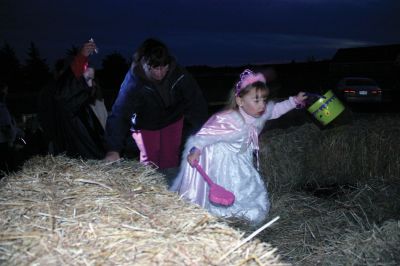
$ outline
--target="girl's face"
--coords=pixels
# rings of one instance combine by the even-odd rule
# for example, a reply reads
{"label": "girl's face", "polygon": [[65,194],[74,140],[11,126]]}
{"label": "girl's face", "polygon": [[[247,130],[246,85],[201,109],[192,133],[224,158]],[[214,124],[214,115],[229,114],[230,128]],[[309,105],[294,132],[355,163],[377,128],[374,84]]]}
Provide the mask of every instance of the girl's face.
{"label": "girl's face", "polygon": [[265,111],[268,93],[268,92],[269,91],[252,88],[249,92],[241,97],[237,96],[236,99],[237,104],[249,115],[256,118],[260,117]]}

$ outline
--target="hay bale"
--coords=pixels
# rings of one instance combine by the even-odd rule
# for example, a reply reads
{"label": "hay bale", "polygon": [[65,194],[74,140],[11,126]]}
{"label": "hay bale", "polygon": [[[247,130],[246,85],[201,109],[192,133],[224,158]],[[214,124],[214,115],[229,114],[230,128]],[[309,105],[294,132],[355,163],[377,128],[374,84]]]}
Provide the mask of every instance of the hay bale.
{"label": "hay bale", "polygon": [[333,184],[342,185],[356,185],[359,181],[367,182],[372,178],[384,178],[388,180],[396,179],[400,174],[400,143],[398,139],[400,132],[400,120],[396,115],[391,116],[383,116],[357,120],[353,123],[323,130],[311,123],[285,130],[276,130],[268,131],[260,136],[261,149],[260,154],[261,172],[268,182],[272,191],[288,191],[301,188],[309,184],[315,184],[320,187],[329,186]]}
{"label": "hay bale", "polygon": [[400,237],[400,221],[389,220],[380,226],[374,225],[372,229],[364,232],[354,232],[350,231],[340,239],[335,242],[336,248],[329,250],[324,250],[320,256],[320,262],[325,265],[394,265],[400,265],[400,247],[399,243]]}
{"label": "hay bale", "polygon": [[400,198],[397,196],[400,195],[400,176],[396,179],[387,180],[385,179],[380,179],[370,180],[367,184],[363,183],[360,183],[356,186],[352,187],[348,187],[343,191],[338,191],[337,195],[332,199],[348,207],[351,206],[358,206],[359,210],[359,215],[367,219],[369,224],[374,223],[381,224],[390,219],[400,219]]}
{"label": "hay bale", "polygon": [[321,132],[321,139],[315,153],[310,154],[307,164],[308,173],[318,180],[323,179],[322,184],[336,183],[339,184],[349,184],[354,185],[361,181],[367,181],[372,178],[381,177],[388,179],[397,178],[400,173],[400,144],[397,140],[400,133],[400,124],[396,118],[387,118],[383,117],[372,121],[366,120],[360,120],[356,121],[351,125],[346,125]]}
{"label": "hay bale", "polygon": [[[261,239],[278,247],[278,251],[284,260],[296,264],[317,265],[321,248],[325,248],[329,246],[328,241],[339,238],[346,234],[346,230],[358,231],[362,228],[367,227],[366,222],[356,213],[354,209],[348,209],[343,205],[330,200],[316,197],[303,192],[293,192],[277,195],[273,194],[271,198],[271,216],[279,214],[280,218],[279,226],[268,228],[259,235]],[[359,223],[354,222],[355,217]]]}
{"label": "hay bale", "polygon": [[[266,131],[260,138],[261,146],[260,156],[262,173],[269,186],[271,202],[270,216],[280,215],[279,224],[262,232],[259,237],[262,241],[267,242],[278,248],[278,252],[284,260],[299,265],[399,265],[399,235],[400,205],[400,143],[398,137],[400,130],[400,119],[396,116],[385,116],[371,117],[355,120],[353,123],[327,129],[321,129],[312,124],[308,124],[283,130]],[[319,189],[319,193],[306,191],[307,184],[315,184]]]}
{"label": "hay bale", "polygon": [[[392,261],[400,261],[398,255],[400,239],[400,216],[398,209],[386,213],[393,218],[389,218],[378,223],[373,218],[380,213],[369,213],[368,209],[374,202],[363,202],[364,196],[360,198],[360,194],[367,194],[365,187],[360,187],[338,199],[321,198],[313,196],[304,192],[294,192],[277,195],[273,194],[271,198],[271,216],[279,215],[280,219],[278,225],[267,229],[258,236],[262,241],[267,242],[278,248],[278,252],[284,260],[297,265],[398,265]],[[382,190],[383,186],[368,188],[376,191]]]}
{"label": "hay bale", "polygon": [[266,243],[255,240],[243,242],[244,233],[234,229],[209,214],[203,209],[179,199],[177,195],[167,191],[164,179],[152,168],[143,166],[136,162],[123,161],[115,165],[106,165],[100,162],[75,160],[64,157],[47,157],[34,157],[28,161],[20,172],[2,179],[0,185],[0,264],[17,265],[178,265],[284,265],[276,254],[276,249]]}
{"label": "hay bale", "polygon": [[[344,187],[328,197],[317,197],[304,191],[284,193],[278,193],[274,192],[270,194],[271,204],[270,216],[280,216],[279,223],[275,226],[267,229],[259,235],[260,239],[278,248],[278,252],[284,260],[294,264],[315,265],[375,265],[374,263],[370,264],[366,256],[363,262],[353,256],[344,256],[350,253],[359,254],[361,249],[354,245],[349,247],[351,240],[343,240],[353,238],[354,242],[361,242],[366,235],[370,235],[378,228],[383,227],[390,221],[400,221],[400,200],[398,196],[400,192],[400,176],[396,182],[389,183],[381,179],[367,184],[360,184],[354,187]],[[391,243],[400,243],[400,235],[398,231],[390,237],[389,243],[383,244],[384,238],[381,238],[380,242],[370,248],[368,252],[373,253],[374,248],[380,251],[376,253],[382,255],[388,253],[393,254],[398,247],[393,247]],[[383,256],[379,259],[384,262],[392,260],[393,256],[387,259]],[[340,263],[336,261],[335,254],[341,255]],[[397,265],[383,263],[379,265]],[[375,258],[380,258],[377,254]]]}
{"label": "hay bale", "polygon": [[305,175],[307,154],[310,153],[320,140],[321,134],[320,129],[315,125],[310,122],[299,127],[292,127],[284,130],[280,129],[265,132],[260,137],[260,169],[262,174],[267,181],[270,190],[275,191],[288,191],[300,185],[307,183],[310,179]]}

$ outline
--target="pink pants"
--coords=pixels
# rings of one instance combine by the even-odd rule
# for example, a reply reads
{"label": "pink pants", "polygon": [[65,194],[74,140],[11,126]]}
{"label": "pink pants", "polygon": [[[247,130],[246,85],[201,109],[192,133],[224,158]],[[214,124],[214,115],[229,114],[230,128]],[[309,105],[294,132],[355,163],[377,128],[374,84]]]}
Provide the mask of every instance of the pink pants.
{"label": "pink pants", "polygon": [[179,166],[179,158],[181,141],[183,124],[183,118],[166,127],[159,130],[137,130],[132,133],[132,136],[135,141],[140,152],[140,162],[146,165],[152,163],[156,165],[161,169],[170,168]]}

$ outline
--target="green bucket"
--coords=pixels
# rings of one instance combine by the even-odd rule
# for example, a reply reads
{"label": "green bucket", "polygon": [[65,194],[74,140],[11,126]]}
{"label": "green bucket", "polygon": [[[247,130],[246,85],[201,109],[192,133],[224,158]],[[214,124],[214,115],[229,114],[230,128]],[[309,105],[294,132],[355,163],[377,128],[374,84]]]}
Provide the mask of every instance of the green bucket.
{"label": "green bucket", "polygon": [[329,90],[320,98],[309,107],[307,109],[323,126],[327,125],[343,112],[345,108],[339,99],[335,96],[331,90]]}

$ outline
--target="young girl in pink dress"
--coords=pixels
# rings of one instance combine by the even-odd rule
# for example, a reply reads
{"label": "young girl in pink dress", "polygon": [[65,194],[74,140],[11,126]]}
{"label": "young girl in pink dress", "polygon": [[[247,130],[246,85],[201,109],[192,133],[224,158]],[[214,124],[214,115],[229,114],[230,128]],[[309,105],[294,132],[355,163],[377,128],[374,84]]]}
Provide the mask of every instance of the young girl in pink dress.
{"label": "young girl in pink dress", "polygon": [[[230,102],[227,109],[212,116],[203,126],[198,133],[188,139],[178,175],[171,186],[171,190],[179,193],[184,199],[201,206],[214,215],[227,218],[232,217],[243,218],[257,224],[263,221],[269,212],[270,204],[266,187],[256,168],[253,164],[253,155],[255,151],[258,166],[258,136],[267,120],[275,119],[302,104],[307,97],[303,92],[282,102],[276,103],[267,100],[269,92],[264,75],[260,73],[255,73],[250,70],[246,69],[241,75],[233,90]],[[234,193],[236,201],[230,206],[218,206],[211,203],[208,198],[209,186],[194,167],[198,163],[215,183]]]}

